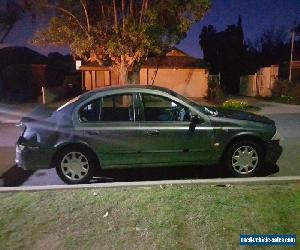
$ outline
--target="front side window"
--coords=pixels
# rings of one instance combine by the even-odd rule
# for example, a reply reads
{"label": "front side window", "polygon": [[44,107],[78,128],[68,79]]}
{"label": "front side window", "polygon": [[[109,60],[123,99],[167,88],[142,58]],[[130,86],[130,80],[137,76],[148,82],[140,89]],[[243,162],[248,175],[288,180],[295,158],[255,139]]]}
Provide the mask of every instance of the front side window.
{"label": "front side window", "polygon": [[95,100],[89,103],[80,109],[79,115],[82,122],[87,122],[110,121],[134,121],[134,116],[133,99],[131,94],[122,94],[120,95],[106,96]]}
{"label": "front side window", "polygon": [[148,94],[142,94],[142,101],[144,108],[144,115],[145,121],[190,121],[191,115],[189,108],[183,106],[183,105],[179,104],[168,98],[160,96]]}

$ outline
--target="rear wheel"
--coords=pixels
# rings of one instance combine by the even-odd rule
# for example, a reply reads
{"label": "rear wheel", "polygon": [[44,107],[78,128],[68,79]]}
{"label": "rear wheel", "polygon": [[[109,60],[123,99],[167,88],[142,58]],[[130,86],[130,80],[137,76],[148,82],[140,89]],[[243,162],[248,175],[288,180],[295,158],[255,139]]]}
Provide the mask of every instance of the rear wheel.
{"label": "rear wheel", "polygon": [[56,162],[56,171],[59,176],[65,183],[70,184],[77,184],[88,183],[92,176],[94,169],[94,165],[93,158],[91,154],[87,149],[81,147],[74,146],[64,149],[58,154]]}
{"label": "rear wheel", "polygon": [[228,150],[226,156],[226,166],[230,173],[237,177],[248,177],[255,176],[259,170],[262,164],[262,151],[261,146],[256,143],[249,141],[243,141],[233,144]]}

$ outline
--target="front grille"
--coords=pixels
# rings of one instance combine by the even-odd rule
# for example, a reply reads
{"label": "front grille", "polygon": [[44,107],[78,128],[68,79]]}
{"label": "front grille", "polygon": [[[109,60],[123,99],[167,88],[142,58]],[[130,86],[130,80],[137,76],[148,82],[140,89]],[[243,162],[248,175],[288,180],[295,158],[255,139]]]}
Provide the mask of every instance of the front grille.
{"label": "front grille", "polygon": [[273,140],[269,142],[273,145],[279,145],[280,143],[280,141],[278,140]]}

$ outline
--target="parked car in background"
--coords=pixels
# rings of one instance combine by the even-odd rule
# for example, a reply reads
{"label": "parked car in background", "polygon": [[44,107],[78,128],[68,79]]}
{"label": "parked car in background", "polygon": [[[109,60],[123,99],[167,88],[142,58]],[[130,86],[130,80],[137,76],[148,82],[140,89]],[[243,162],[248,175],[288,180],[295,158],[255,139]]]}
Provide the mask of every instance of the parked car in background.
{"label": "parked car in background", "polygon": [[17,143],[16,150],[16,164],[29,170],[34,170],[55,167],[60,178],[65,182],[69,184],[87,183],[92,177],[95,169],[104,169],[155,166],[203,165],[213,165],[218,163],[233,175],[239,177],[248,177],[256,175],[259,170],[269,164],[274,164],[280,156],[282,150],[279,144],[279,135],[276,131],[276,127],[273,121],[265,117],[246,112],[218,109],[202,106],[168,89],[152,86],[132,85],[128,86],[104,88],[88,92],[75,98],[53,112],[40,117],[32,118],[24,118],[19,122],[23,132]]}

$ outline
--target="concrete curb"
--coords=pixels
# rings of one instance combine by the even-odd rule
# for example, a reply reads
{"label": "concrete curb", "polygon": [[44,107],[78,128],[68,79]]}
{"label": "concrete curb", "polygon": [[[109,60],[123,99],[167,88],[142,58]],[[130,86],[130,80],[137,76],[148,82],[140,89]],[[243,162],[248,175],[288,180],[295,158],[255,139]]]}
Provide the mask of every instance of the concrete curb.
{"label": "concrete curb", "polygon": [[1,119],[0,117],[0,123],[5,124],[15,124],[19,123],[20,119],[21,121],[21,116],[20,118],[16,119],[18,118],[13,119],[15,118],[9,119]]}
{"label": "concrete curb", "polygon": [[15,124],[19,123],[20,119],[8,119],[6,120],[0,120],[0,123],[3,124]]}
{"label": "concrete curb", "polygon": [[45,186],[11,187],[0,187],[0,192],[8,192],[31,191],[39,191],[62,190],[69,190],[80,189],[87,188],[85,189],[103,188],[126,187],[142,187],[146,186],[169,185],[193,184],[208,185],[224,185],[228,184],[233,185],[263,184],[276,184],[291,183],[300,182],[300,176],[285,176],[283,177],[255,177],[244,179],[246,178],[231,178],[209,179],[185,180],[174,180],[152,181],[128,182],[99,183],[93,184],[69,185],[51,185]]}

